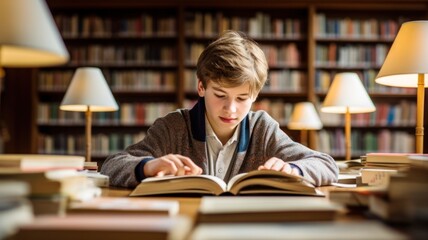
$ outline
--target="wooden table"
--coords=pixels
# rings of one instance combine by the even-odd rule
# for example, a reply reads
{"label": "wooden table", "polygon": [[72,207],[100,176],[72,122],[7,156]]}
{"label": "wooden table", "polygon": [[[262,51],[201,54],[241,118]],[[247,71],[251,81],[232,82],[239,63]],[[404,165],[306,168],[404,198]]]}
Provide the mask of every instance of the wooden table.
{"label": "wooden table", "polygon": [[[160,196],[154,197],[147,197],[146,195],[145,199],[174,200],[178,201],[180,205],[179,214],[184,215],[190,217],[194,221],[196,220],[198,209],[201,201],[201,197],[179,197],[181,196],[173,197],[158,197]],[[365,220],[368,218],[362,212],[348,211],[344,209],[344,211],[339,213],[336,218],[337,221],[350,221]],[[102,188],[102,196],[117,197],[128,197],[132,190],[133,189],[119,188],[110,187],[108,188]],[[336,187],[332,186],[325,186],[318,189],[320,190],[328,196],[328,191]]]}
{"label": "wooden table", "polygon": [[[202,197],[143,197],[146,199],[170,200],[174,200],[178,201],[180,206],[179,210],[179,214],[184,215],[189,217],[194,221],[196,220],[197,212],[200,204],[201,198]],[[132,191],[132,189],[120,188],[108,187],[110,188],[102,188],[102,196],[117,197],[128,197],[129,195]]]}

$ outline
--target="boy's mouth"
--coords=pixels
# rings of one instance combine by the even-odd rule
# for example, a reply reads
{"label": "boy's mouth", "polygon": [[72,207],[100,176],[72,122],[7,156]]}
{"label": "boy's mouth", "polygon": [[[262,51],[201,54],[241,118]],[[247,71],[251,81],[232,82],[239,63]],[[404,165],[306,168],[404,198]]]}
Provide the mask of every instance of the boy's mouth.
{"label": "boy's mouth", "polygon": [[227,123],[231,123],[237,120],[237,118],[233,118],[219,117],[221,121]]}

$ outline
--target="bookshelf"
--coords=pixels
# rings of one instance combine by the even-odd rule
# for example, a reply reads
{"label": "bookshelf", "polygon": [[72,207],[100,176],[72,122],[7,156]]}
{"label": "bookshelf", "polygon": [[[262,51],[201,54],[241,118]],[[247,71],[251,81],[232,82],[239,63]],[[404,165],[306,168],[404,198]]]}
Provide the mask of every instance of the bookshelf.
{"label": "bookshelf", "polygon": [[[199,54],[224,28],[244,31],[261,45],[269,61],[270,69],[268,82],[254,105],[254,109],[265,109],[281,124],[282,128],[295,140],[299,141],[299,132],[288,130],[285,125],[295,103],[308,100],[320,107],[335,72],[357,71],[377,108],[376,113],[352,115],[353,158],[370,151],[408,151],[402,147],[407,144],[413,148],[416,95],[414,89],[404,89],[385,87],[374,83],[374,79],[401,23],[413,19],[428,19],[428,1],[352,1],[344,3],[340,1],[254,1],[233,4],[228,1],[159,0],[155,2],[130,0],[82,1],[47,0],[71,55],[71,61],[65,66],[29,70],[28,77],[34,79],[33,87],[26,90],[33,107],[30,118],[19,122],[30,127],[31,137],[23,151],[34,153],[59,153],[84,154],[84,116],[80,113],[62,112],[57,109],[72,75],[78,66],[93,66],[101,68],[120,107],[120,111],[113,113],[95,113],[93,122],[94,158],[101,162],[109,153],[118,151],[141,138],[155,118],[179,107],[190,107],[196,99],[196,61]],[[309,147],[330,153],[337,159],[344,158],[344,149],[341,145],[343,130],[343,115],[320,114],[325,127],[320,131],[311,131]],[[14,141],[6,145],[6,151],[13,150]],[[18,139],[23,139],[23,133],[11,132],[20,135]],[[30,108],[21,102],[21,107]]]}
{"label": "bookshelf", "polygon": [[[353,128],[351,136],[353,157],[357,157],[368,152],[415,152],[414,131],[416,111],[416,89],[387,87],[376,84],[374,80],[402,23],[411,20],[426,19],[426,9],[401,8],[390,6],[386,8],[369,8],[350,6],[342,6],[339,12],[336,6],[320,6],[315,8],[314,15],[314,38],[315,54],[314,67],[315,75],[314,79],[316,102],[321,104],[335,73],[347,71],[357,72],[376,106],[376,112],[368,114],[359,114],[351,116]],[[317,145],[319,150],[329,153],[334,156],[343,156],[344,152],[344,115],[333,116],[327,113],[321,113],[321,118],[324,124],[324,129],[318,132],[317,139]]]}

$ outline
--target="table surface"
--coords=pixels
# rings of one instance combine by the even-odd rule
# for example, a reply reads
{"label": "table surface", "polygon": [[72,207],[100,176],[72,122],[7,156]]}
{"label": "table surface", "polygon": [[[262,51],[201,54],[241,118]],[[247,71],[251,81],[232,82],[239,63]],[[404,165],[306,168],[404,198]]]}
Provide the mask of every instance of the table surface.
{"label": "table surface", "polygon": [[[174,197],[170,196],[160,197],[161,196],[153,197],[147,197],[146,195],[145,199],[174,200],[178,201],[180,205],[179,214],[184,215],[190,217],[195,222],[197,215],[199,206],[201,201],[201,197],[179,197],[181,196]],[[368,218],[362,212],[356,211],[349,211],[344,209],[344,211],[339,213],[336,218],[336,221],[352,221],[365,220]],[[108,188],[102,188],[102,196],[117,197],[128,197],[132,190],[133,189],[119,188],[110,187]],[[329,190],[335,188],[334,186],[326,186],[317,188],[327,195]]]}

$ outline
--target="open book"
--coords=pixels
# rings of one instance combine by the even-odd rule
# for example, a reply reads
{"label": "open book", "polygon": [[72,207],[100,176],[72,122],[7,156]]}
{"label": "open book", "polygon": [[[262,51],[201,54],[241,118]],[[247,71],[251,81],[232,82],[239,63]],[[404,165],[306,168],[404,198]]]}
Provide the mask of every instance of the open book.
{"label": "open book", "polygon": [[251,172],[235,175],[227,184],[221,179],[217,177],[209,175],[181,176],[176,176],[154,177],[144,179],[133,191],[129,196],[167,195],[172,194],[188,194],[211,195],[289,195],[318,195],[322,196],[323,194],[315,188],[312,182],[300,176],[293,175],[271,170],[256,170]]}

